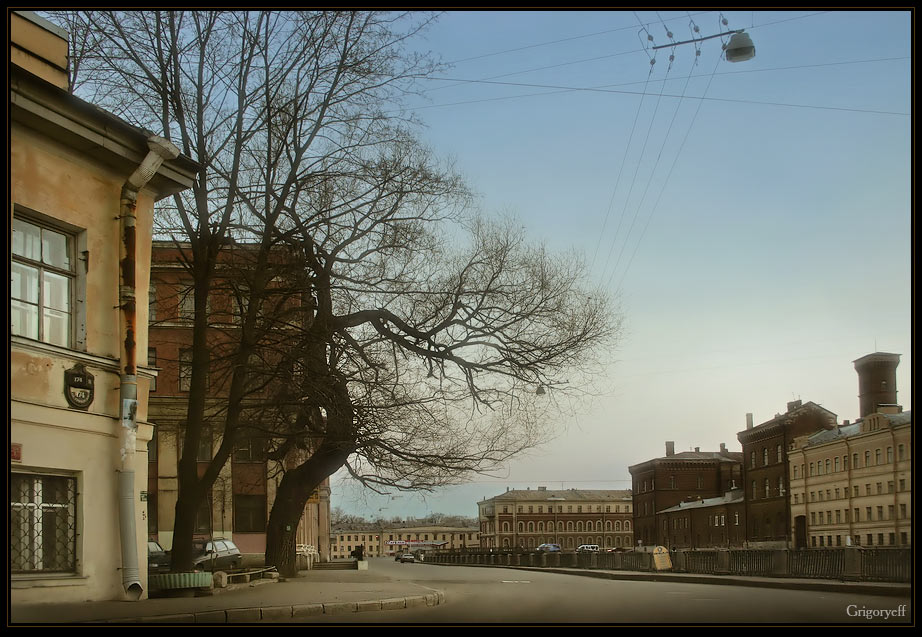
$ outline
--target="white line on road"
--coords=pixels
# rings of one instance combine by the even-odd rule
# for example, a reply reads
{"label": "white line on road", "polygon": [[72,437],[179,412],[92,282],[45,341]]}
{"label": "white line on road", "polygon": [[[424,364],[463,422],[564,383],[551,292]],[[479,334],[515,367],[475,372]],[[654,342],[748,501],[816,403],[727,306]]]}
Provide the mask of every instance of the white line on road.
{"label": "white line on road", "polygon": [[531,581],[523,580],[502,580],[501,583],[525,584],[531,583]]}

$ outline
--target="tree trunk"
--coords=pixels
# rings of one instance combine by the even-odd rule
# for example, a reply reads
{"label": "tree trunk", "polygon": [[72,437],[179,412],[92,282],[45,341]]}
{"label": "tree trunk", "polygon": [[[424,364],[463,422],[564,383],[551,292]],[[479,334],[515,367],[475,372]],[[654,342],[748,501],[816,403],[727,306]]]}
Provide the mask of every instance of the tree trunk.
{"label": "tree trunk", "polygon": [[182,572],[191,571],[194,557],[192,538],[194,534],[197,509],[195,497],[187,497],[178,499],[176,504],[172,546],[170,554],[172,572]]}
{"label": "tree trunk", "polygon": [[296,546],[296,534],[306,503],[317,484],[301,483],[293,477],[293,472],[288,472],[284,476],[278,488],[268,523],[267,532],[265,562],[267,566],[275,566],[283,577],[296,577],[298,573]]}

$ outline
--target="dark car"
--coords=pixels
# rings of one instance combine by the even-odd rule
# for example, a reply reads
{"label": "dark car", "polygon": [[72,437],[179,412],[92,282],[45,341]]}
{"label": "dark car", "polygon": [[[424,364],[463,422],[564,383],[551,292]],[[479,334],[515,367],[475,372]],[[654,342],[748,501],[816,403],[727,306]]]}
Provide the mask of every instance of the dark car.
{"label": "dark car", "polygon": [[198,553],[193,562],[193,568],[210,571],[239,569],[242,562],[242,556],[238,548],[232,541],[221,539],[216,539],[199,544],[196,548]]}
{"label": "dark car", "polygon": [[168,552],[164,550],[158,542],[154,541],[148,541],[148,573],[168,572],[170,565],[170,557]]}

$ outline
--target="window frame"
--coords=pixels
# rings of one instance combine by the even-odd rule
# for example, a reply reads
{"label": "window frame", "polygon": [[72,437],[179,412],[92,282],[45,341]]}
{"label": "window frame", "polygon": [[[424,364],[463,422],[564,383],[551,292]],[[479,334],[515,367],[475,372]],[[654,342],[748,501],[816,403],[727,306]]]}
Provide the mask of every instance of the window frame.
{"label": "window frame", "polygon": [[[12,502],[13,495],[11,491],[10,514],[10,576],[22,576],[76,574],[78,570],[78,547],[80,508],[80,486],[77,475],[69,472],[41,471],[16,471],[10,472],[11,485],[13,476],[32,480],[31,497],[39,500],[24,501],[18,497],[16,503]],[[46,568],[44,563],[45,551],[44,541],[47,537],[44,528],[47,513],[62,512],[66,514],[67,526],[64,530],[65,540],[65,562],[58,561],[57,567]],[[28,560],[40,559],[41,566],[36,568],[14,568],[14,564],[23,566],[24,562],[15,562],[24,551],[16,551],[12,534],[14,518],[14,509],[25,512],[19,521],[20,530],[31,521],[31,531],[27,531],[28,538],[17,534],[16,541],[23,540],[22,546],[28,549]],[[64,480],[67,494],[67,501],[46,503],[41,499],[45,491],[44,483],[38,491],[35,485],[47,479]],[[35,527],[41,530],[35,532]]]}
{"label": "window frame", "polygon": [[[11,276],[13,264],[37,270],[37,300],[33,302],[26,299],[13,299],[11,286],[11,319],[13,300],[36,309],[37,333],[35,337],[22,333],[14,333],[11,321],[11,335],[54,346],[80,350],[85,349],[85,322],[84,318],[85,274],[78,266],[78,260],[86,261],[86,234],[84,230],[14,204],[11,234],[10,254]],[[39,251],[38,260],[13,252],[13,235],[17,221],[39,229]],[[45,276],[46,272],[67,280],[67,312],[45,304]],[[44,262],[44,232],[52,233],[64,237],[67,267]],[[48,340],[44,320],[46,309],[65,314],[67,323],[66,330],[66,344]],[[83,255],[83,259],[78,259],[78,255]]]}

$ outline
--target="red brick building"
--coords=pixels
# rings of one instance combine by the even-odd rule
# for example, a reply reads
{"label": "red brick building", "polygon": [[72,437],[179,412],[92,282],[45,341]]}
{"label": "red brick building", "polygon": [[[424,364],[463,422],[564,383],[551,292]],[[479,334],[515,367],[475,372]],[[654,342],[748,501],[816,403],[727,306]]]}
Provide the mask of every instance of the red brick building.
{"label": "red brick building", "polygon": [[659,512],[656,519],[660,533],[658,537],[664,541],[659,543],[671,549],[689,549],[723,547],[742,547],[745,542],[745,507],[743,489],[734,489],[719,497],[699,499],[681,502],[675,506]]}
{"label": "red brick building", "polygon": [[649,460],[629,467],[633,484],[633,513],[635,542],[645,546],[669,544],[669,522],[659,518],[661,512],[683,503],[721,497],[727,492],[742,486],[741,453],[728,451],[723,443],[718,452],[702,452],[698,447],[694,451],[675,453],[674,442],[666,442],[666,456]]}
{"label": "red brick building", "polygon": [[[172,545],[172,531],[178,492],[177,463],[180,456],[191,376],[192,321],[194,313],[192,280],[182,262],[182,249],[171,242],[154,242],[152,252],[148,364],[160,370],[150,392],[150,419],[158,426],[149,447],[148,511],[148,533],[167,548]],[[281,478],[279,464],[266,458],[266,438],[254,435],[240,441],[200,510],[196,522],[196,531],[199,535],[232,538],[244,554],[265,552],[266,526],[277,483]],[[220,423],[232,370],[232,361],[224,355],[226,347],[232,347],[247,302],[245,278],[239,276],[236,260],[247,259],[246,245],[222,254],[219,269],[227,273],[227,279],[217,281],[208,300],[210,346],[212,358],[207,381],[209,389],[208,408],[216,423]],[[299,527],[297,544],[314,546],[323,560],[329,559],[330,492],[328,479],[310,499]],[[205,429],[198,453],[200,475],[204,472],[220,441],[219,432]],[[296,450],[283,461],[290,466],[299,463]],[[254,396],[267,397],[271,387],[254,390]]]}
{"label": "red brick building", "polygon": [[837,416],[816,403],[797,400],[787,403],[787,411],[753,428],[751,415],[747,415],[747,429],[736,434],[743,448],[744,467],[743,472],[743,486],[745,491],[747,530],[747,546],[751,548],[787,548],[790,543],[791,514],[790,509],[790,472],[788,464],[788,450],[797,437],[834,428]]}

